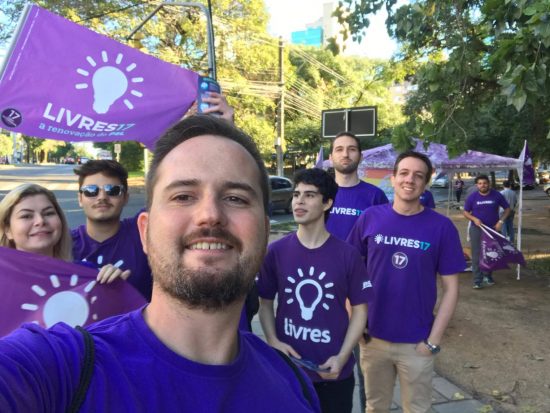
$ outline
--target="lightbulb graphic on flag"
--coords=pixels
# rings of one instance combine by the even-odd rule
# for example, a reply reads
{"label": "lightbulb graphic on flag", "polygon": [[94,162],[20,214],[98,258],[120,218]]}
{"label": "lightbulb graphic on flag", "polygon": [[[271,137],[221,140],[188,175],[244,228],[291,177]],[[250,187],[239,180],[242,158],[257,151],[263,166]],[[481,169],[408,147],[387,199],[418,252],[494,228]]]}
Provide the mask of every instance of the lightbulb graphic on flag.
{"label": "lightbulb graphic on flag", "polygon": [[[123,60],[123,54],[119,53],[115,60],[114,65],[109,64],[109,57],[106,51],[101,51],[101,63],[99,65],[91,56],[87,56],[86,59],[92,69],[87,70],[80,68],[77,69],[77,73],[88,78],[93,70],[92,81],[92,86],[94,93],[93,109],[96,113],[101,114],[107,113],[113,104],[119,99],[127,94],[130,84],[141,83],[144,81],[143,77],[130,77],[130,73],[136,68],[136,64],[132,63],[125,67],[120,67]],[[123,102],[128,109],[132,110],[135,106],[129,98],[125,98]],[[75,89],[86,89],[90,87],[90,83],[76,83]],[[143,93],[135,89],[130,89],[129,94],[141,98]]]}
{"label": "lightbulb graphic on flag", "polygon": [[334,286],[332,282],[322,285],[321,281],[325,278],[327,272],[321,272],[318,277],[314,280],[315,273],[315,269],[312,265],[309,269],[308,278],[304,278],[305,276],[301,268],[296,269],[300,280],[299,282],[294,278],[290,276],[286,278],[291,284],[295,284],[297,288],[285,288],[285,293],[292,295],[287,299],[286,304],[292,304],[295,296],[301,311],[301,318],[307,321],[311,320],[315,311],[319,305],[327,311],[331,308],[324,299],[332,300],[336,297],[330,293],[325,293],[323,289],[328,289]]}
{"label": "lightbulb graphic on flag", "polygon": [[[42,324],[40,321],[40,312],[42,317],[43,323],[46,327],[50,327],[59,322],[63,322],[71,326],[84,325],[90,316],[90,306],[97,301],[97,296],[91,296],[89,302],[85,295],[79,293],[74,288],[78,286],[79,280],[78,275],[74,274],[69,278],[69,288],[63,288],[58,276],[53,274],[49,276],[51,287],[43,287],[36,284],[31,286],[31,290],[38,296],[40,301],[46,300],[42,306],[35,302],[26,302],[21,305],[21,309],[27,311],[36,312],[37,316],[33,323]],[[83,292],[87,294],[95,287],[97,281],[93,280],[88,282],[84,285]],[[91,317],[93,321],[98,319],[98,315],[94,312]]]}

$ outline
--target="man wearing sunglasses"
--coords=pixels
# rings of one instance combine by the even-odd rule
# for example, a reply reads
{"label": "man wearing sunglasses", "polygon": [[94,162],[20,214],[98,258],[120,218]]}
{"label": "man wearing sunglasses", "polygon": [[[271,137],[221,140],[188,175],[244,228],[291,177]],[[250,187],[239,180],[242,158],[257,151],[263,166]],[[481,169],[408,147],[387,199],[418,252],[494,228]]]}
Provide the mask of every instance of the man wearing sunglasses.
{"label": "man wearing sunglasses", "polygon": [[[79,178],[79,203],[86,217],[86,224],[72,230],[73,248],[73,255],[75,259],[84,260],[90,264],[99,267],[105,264],[111,264],[123,270],[130,272],[128,280],[146,299],[150,301],[152,284],[150,269],[140,241],[137,223],[137,216],[120,220],[122,211],[129,199],[127,179],[128,174],[124,167],[114,160],[92,160],[74,170]],[[109,282],[117,274],[113,272],[106,275],[102,281]]]}

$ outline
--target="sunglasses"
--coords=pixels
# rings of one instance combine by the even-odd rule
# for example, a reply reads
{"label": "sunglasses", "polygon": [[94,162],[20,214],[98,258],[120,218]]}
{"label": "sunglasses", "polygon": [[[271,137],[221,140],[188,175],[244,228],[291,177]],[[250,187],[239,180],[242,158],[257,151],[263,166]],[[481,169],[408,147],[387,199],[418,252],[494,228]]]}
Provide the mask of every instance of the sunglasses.
{"label": "sunglasses", "polygon": [[107,184],[102,186],[94,185],[85,185],[80,188],[79,192],[86,197],[94,197],[98,196],[100,188],[104,190],[106,195],[111,197],[115,197],[120,196],[125,192],[124,185],[115,185]]}

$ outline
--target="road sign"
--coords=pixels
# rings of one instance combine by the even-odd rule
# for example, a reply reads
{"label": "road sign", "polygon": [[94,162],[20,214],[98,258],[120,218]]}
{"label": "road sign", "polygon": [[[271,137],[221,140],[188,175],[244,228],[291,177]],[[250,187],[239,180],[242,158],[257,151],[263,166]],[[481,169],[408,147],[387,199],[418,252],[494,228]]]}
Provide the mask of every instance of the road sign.
{"label": "road sign", "polygon": [[114,153],[116,154],[120,154],[121,152],[121,144],[119,143],[115,143],[114,146]]}
{"label": "road sign", "polygon": [[322,138],[334,138],[339,132],[349,131],[359,137],[375,137],[377,128],[377,106],[367,106],[363,107],[335,109],[326,110],[322,111]]}

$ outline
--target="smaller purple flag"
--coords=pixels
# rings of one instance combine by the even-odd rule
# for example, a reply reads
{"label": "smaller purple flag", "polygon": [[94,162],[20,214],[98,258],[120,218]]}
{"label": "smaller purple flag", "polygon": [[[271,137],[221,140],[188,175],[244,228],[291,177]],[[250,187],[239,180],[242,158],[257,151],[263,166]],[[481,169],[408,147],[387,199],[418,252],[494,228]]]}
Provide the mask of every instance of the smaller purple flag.
{"label": "smaller purple flag", "polygon": [[526,264],[523,254],[519,251],[501,234],[484,225],[482,228],[481,241],[481,250],[479,266],[482,271],[491,271],[503,269],[509,269],[508,264],[516,263],[525,266]]}
{"label": "smaller purple flag", "polygon": [[323,149],[323,147],[322,144],[318,153],[316,161],[315,168],[323,169],[324,154]]}
{"label": "smaller purple flag", "polygon": [[525,141],[524,147],[519,159],[523,161],[523,185],[534,185],[535,181],[535,172],[533,167],[533,163],[528,146],[527,141]]}
{"label": "smaller purple flag", "polygon": [[117,280],[110,284],[99,284],[95,282],[98,270],[48,257],[7,248],[0,247],[0,288],[3,296],[0,302],[0,337],[7,335],[23,323],[30,322],[49,327],[59,322],[64,322],[72,326],[89,324],[111,316],[131,311],[147,304],[141,294],[128,283],[122,280]]}

